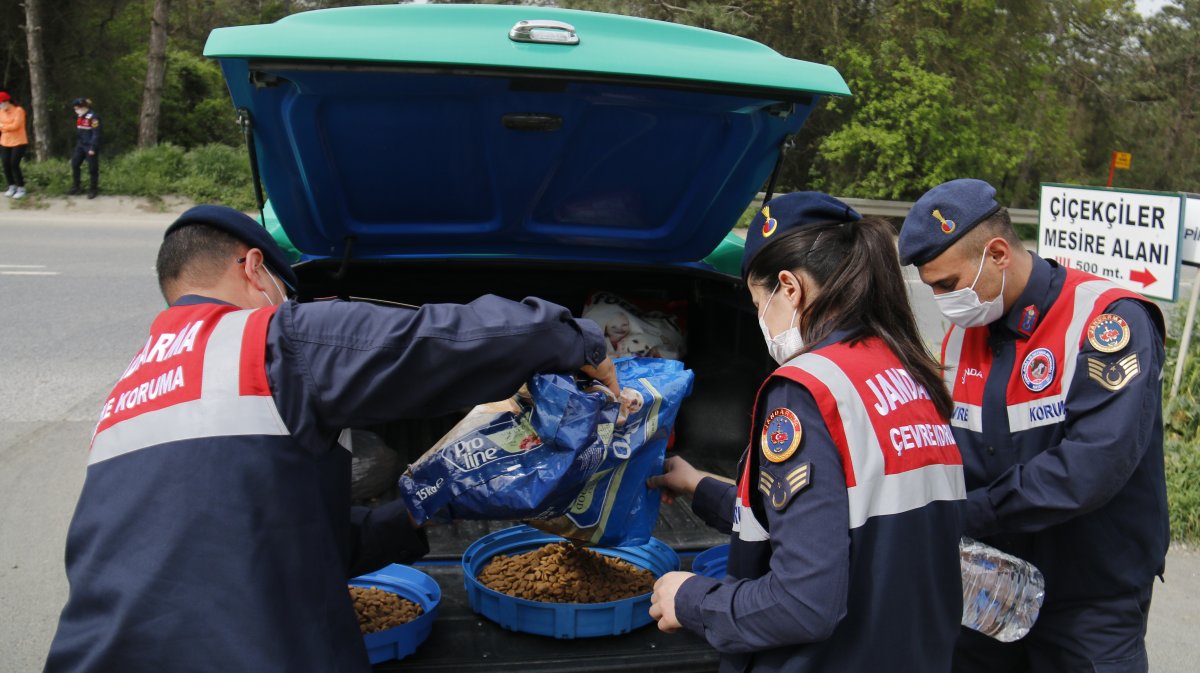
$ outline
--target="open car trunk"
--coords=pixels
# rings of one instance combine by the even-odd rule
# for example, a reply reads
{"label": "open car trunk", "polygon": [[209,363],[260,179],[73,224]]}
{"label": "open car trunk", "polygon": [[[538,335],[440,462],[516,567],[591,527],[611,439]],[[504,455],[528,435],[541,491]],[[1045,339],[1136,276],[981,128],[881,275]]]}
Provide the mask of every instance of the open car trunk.
{"label": "open car trunk", "polygon": [[[602,289],[625,297],[683,300],[687,303],[685,364],[696,373],[693,394],[684,401],[676,422],[673,452],[685,457],[698,468],[730,477],[748,436],[753,394],[771,367],[747,292],[737,278],[696,267],[645,266],[573,262],[538,262],[481,258],[438,260],[388,260],[355,262],[339,275],[340,265],[332,261],[310,262],[297,267],[304,289],[313,296],[359,297],[414,305],[442,302],[467,302],[487,292],[515,300],[534,295],[565,306],[578,316],[591,293]],[[429,528],[430,555],[416,565],[436,578],[444,592],[437,625],[429,641],[404,661],[380,664],[375,670],[471,670],[520,668],[524,670],[624,670],[633,665],[646,670],[711,670],[718,657],[700,638],[685,634],[663,634],[649,626],[619,637],[562,641],[509,632],[471,612],[467,605],[459,559],[466,547],[484,534],[509,526],[510,522],[463,521]],[[729,541],[727,536],[705,525],[691,512],[690,503],[682,499],[662,508],[654,535],[677,550],[686,571],[695,552]],[[464,409],[441,417],[416,419],[370,428],[401,454],[401,464],[412,463],[468,411]]]}
{"label": "open car trunk", "polygon": [[[753,40],[687,26],[617,15],[540,6],[400,4],[300,12],[271,24],[222,28],[211,33],[204,54],[220,63],[250,149],[255,177],[270,198],[263,211],[279,218],[277,235],[294,252],[306,297],[357,297],[409,304],[467,302],[487,292],[516,300],[536,295],[580,314],[592,292],[687,303],[685,364],[695,372],[693,394],[681,405],[673,449],[701,469],[730,477],[747,440],[754,393],[771,366],[749,299],[737,275],[740,241],[721,243],[758,191],[771,180],[781,154],[825,96],[849,96],[849,88],[834,67],[788,58]],[[463,522],[429,528],[431,555],[417,565],[437,579],[444,593],[433,635],[413,655],[376,670],[713,670],[719,657],[699,637],[661,634],[650,625],[619,637],[565,641],[510,632],[472,613],[466,603],[459,558],[470,542],[508,523]],[[655,536],[678,551],[686,570],[695,552],[728,540],[693,516],[688,502],[663,507]],[[410,464],[463,417],[460,412],[370,428]]]}

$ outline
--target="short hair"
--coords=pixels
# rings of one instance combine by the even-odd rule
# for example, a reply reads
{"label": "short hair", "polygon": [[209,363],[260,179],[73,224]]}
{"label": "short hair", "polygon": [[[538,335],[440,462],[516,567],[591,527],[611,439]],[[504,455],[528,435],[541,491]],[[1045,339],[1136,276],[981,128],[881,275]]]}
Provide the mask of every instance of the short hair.
{"label": "short hair", "polygon": [[206,287],[215,283],[237,256],[248,247],[245,243],[222,230],[202,224],[192,224],[176,230],[165,238],[159,249],[156,265],[160,290],[168,302],[175,287],[181,283],[199,287]]}
{"label": "short hair", "polygon": [[1020,248],[1023,244],[1012,225],[1010,216],[1007,208],[1001,207],[994,213],[981,221],[961,238],[955,245],[963,256],[977,256],[982,253],[986,243],[995,238],[1004,238],[1011,246]]}

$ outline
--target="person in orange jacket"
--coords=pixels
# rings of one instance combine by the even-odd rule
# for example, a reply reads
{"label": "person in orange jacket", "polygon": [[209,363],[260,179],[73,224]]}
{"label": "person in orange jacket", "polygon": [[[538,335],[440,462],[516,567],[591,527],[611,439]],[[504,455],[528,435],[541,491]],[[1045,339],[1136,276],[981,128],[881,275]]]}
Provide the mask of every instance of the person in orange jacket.
{"label": "person in orange jacket", "polygon": [[24,109],[15,103],[7,92],[0,91],[0,157],[8,187],[4,196],[19,199],[26,195],[23,176],[20,169],[20,164],[28,145],[26,130],[26,117]]}

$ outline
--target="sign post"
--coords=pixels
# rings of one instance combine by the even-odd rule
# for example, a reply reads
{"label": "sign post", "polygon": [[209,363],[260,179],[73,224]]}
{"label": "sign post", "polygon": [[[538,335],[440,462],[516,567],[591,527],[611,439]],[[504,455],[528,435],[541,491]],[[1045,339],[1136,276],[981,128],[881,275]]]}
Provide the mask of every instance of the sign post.
{"label": "sign post", "polygon": [[1055,184],[1042,184],[1039,214],[1038,252],[1043,258],[1054,259],[1066,268],[1076,268],[1108,279],[1126,288],[1152,298],[1175,302],[1178,287],[1184,199],[1182,194],[1111,189]]}
{"label": "sign post", "polygon": [[[1183,264],[1200,267],[1200,196],[1187,195],[1185,204],[1184,231],[1181,250],[1181,260]],[[1186,358],[1189,352],[1192,335],[1192,328],[1197,307],[1197,302],[1200,297],[1200,275],[1193,279],[1192,289],[1174,374],[1170,391],[1169,398],[1174,398],[1180,386]]]}
{"label": "sign post", "polygon": [[1110,170],[1108,178],[1107,186],[1111,188],[1113,180],[1114,170],[1118,169],[1125,170],[1130,169],[1131,163],[1131,154],[1126,152],[1113,151],[1110,161]]}

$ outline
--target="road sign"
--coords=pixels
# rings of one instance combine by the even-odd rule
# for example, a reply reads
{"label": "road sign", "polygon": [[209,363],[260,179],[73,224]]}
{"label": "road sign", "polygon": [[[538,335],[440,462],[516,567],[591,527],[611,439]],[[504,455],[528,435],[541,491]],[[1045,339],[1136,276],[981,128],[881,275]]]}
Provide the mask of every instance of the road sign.
{"label": "road sign", "polygon": [[1113,167],[1117,169],[1130,169],[1131,163],[1131,154],[1126,152],[1121,152],[1117,151],[1113,153]]}
{"label": "road sign", "polygon": [[1056,260],[1065,267],[1078,269],[1109,279],[1122,286],[1150,297],[1171,301],[1176,300],[1184,207],[1184,199],[1182,194],[1109,189],[1055,184],[1042,184],[1039,214],[1038,252],[1044,258]]}
{"label": "road sign", "polygon": [[1200,195],[1188,194],[1186,198],[1186,207],[1184,221],[1184,230],[1180,255],[1182,263],[1194,266],[1200,266]]}

